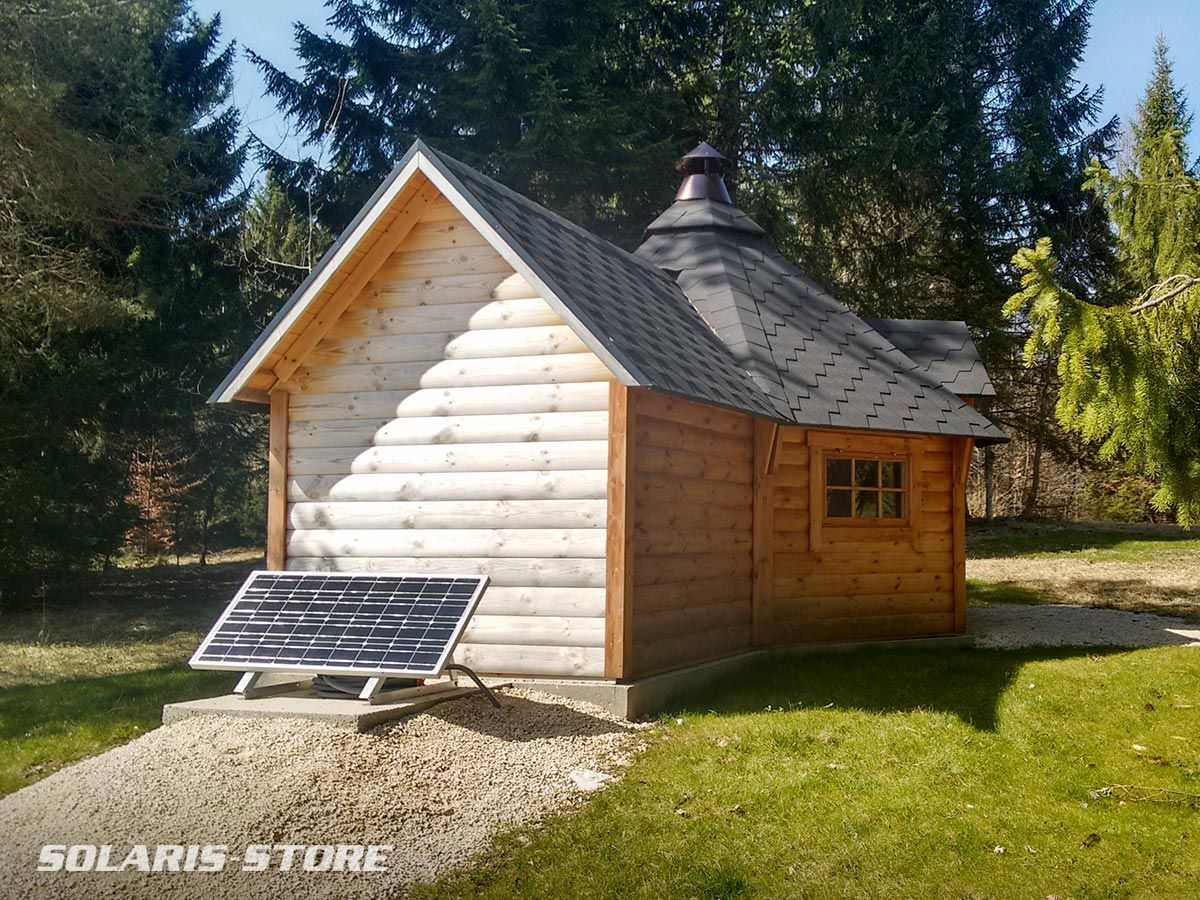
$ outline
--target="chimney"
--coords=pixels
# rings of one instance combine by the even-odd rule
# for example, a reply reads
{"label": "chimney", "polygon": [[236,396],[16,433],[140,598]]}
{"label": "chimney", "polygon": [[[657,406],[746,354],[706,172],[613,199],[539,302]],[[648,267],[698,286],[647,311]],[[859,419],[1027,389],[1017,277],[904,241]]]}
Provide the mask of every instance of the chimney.
{"label": "chimney", "polygon": [[727,159],[706,142],[701,142],[698,146],[683,157],[677,165],[676,169],[685,175],[675,197],[675,201],[708,199],[731,206],[732,201],[723,179],[723,172],[728,163]]}

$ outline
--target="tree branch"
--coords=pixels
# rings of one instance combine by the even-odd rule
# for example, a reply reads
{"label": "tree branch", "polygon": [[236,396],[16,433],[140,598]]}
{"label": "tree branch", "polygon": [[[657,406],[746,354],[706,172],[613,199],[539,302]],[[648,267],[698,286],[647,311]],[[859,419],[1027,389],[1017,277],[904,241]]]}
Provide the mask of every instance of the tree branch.
{"label": "tree branch", "polygon": [[1171,300],[1193,286],[1200,285],[1200,278],[1182,274],[1178,274],[1170,277],[1146,290],[1138,299],[1138,303],[1129,309],[1129,313],[1137,313],[1160,305]]}

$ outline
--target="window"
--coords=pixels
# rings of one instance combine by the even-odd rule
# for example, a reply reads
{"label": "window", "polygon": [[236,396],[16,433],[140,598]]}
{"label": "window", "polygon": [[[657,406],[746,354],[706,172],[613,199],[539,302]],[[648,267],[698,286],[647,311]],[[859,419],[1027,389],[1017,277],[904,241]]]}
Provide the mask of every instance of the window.
{"label": "window", "polygon": [[850,456],[825,456],[825,516],[830,519],[881,520],[904,520],[907,516],[907,462],[890,458],[865,458]]}

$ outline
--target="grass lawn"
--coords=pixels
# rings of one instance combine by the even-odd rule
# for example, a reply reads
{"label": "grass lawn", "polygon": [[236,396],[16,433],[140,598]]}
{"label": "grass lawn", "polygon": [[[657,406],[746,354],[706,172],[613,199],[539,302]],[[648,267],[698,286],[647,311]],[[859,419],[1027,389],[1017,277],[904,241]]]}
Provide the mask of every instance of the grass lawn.
{"label": "grass lawn", "polygon": [[666,720],[620,782],[575,814],[551,819],[542,828],[506,836],[481,865],[417,891],[419,897],[794,897],[1195,897],[1200,867],[1200,656],[1193,648],[1164,648],[1098,655],[1073,652],[886,652],[767,662]]}
{"label": "grass lawn", "polygon": [[1171,526],[1136,526],[1077,524],[1002,523],[992,527],[974,526],[969,530],[967,571],[970,602],[979,605],[991,603],[1069,603],[1171,615],[1200,623],[1200,532],[1190,532]]}
{"label": "grass lawn", "polygon": [[1200,533],[1168,525],[1130,525],[1087,523],[1041,523],[1016,521],[1000,523],[992,527],[973,523],[968,536],[969,556],[980,558],[1014,557],[1028,559],[1054,559],[1069,558],[1097,562],[1156,563],[1182,560],[1192,562],[1200,555]]}
{"label": "grass lawn", "polygon": [[159,724],[162,704],[214,694],[232,686],[229,673],[193,672],[184,665],[200,638],[258,558],[252,553],[223,556],[216,564],[130,568],[84,576],[77,584],[55,591],[46,606],[6,612],[0,640],[0,796],[20,788],[69,763],[128,740]]}

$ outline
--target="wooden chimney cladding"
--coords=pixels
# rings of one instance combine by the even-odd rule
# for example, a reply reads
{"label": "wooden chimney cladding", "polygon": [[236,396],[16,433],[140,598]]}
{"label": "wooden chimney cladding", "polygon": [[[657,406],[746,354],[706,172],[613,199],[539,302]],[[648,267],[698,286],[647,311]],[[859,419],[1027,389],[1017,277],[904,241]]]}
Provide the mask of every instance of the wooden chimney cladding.
{"label": "wooden chimney cladding", "polygon": [[603,676],[609,372],[570,328],[444,199],[432,202],[419,222],[293,373],[289,381],[286,566],[293,570],[483,572],[493,580],[456,656],[460,661],[488,673],[582,677]]}
{"label": "wooden chimney cladding", "polygon": [[626,648],[625,677],[638,677],[740,652],[751,644],[752,549],[754,426],[750,416],[647,391],[630,391],[627,398],[635,413],[629,417],[633,434],[631,505],[625,527],[630,530],[630,572],[625,573],[632,591],[630,638],[632,646]]}

